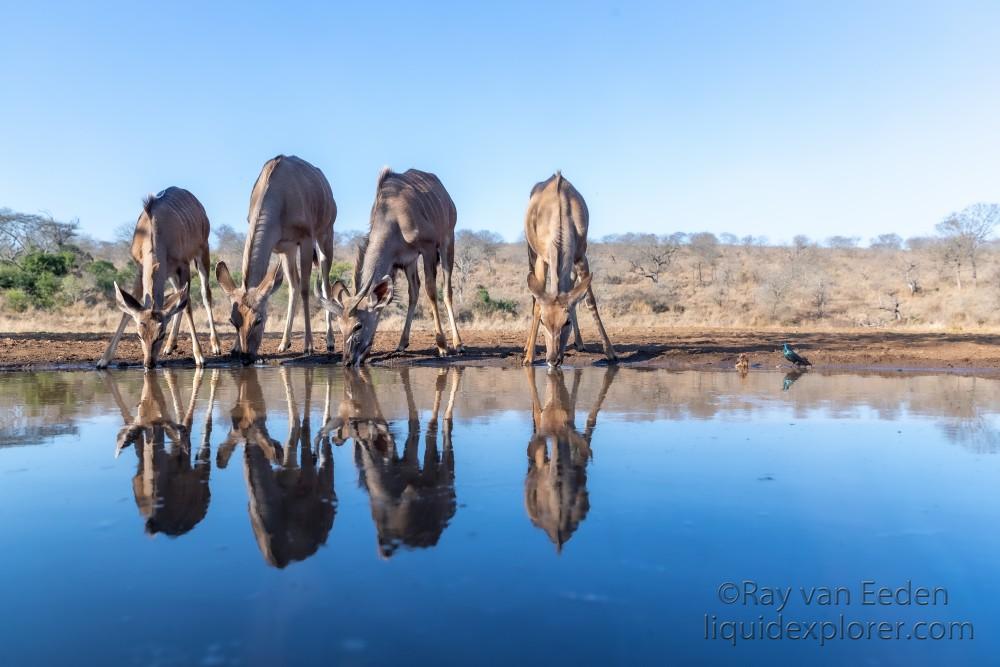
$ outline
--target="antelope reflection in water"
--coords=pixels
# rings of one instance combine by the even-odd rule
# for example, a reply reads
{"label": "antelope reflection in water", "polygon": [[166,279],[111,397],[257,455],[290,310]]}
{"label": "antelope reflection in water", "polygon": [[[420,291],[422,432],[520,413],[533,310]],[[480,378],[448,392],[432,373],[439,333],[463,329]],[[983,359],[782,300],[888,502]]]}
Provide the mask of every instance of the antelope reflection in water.
{"label": "antelope reflection in water", "polygon": [[[321,432],[322,437],[331,437],[338,445],[352,438],[360,485],[367,490],[377,534],[379,555],[390,558],[399,547],[424,548],[435,546],[456,511],[454,460],[452,442],[452,419],[454,404],[462,372],[460,368],[440,369],[435,381],[435,393],[431,415],[424,433],[424,453],[422,465],[419,459],[421,427],[408,369],[403,369],[400,374],[407,403],[408,419],[407,434],[401,457],[397,449],[395,439],[383,415],[368,368],[344,368],[344,395],[336,415],[327,420]],[[438,419],[443,395],[449,374],[452,379],[444,416],[441,451],[438,448]]]}
{"label": "antelope reflection in water", "polygon": [[[212,372],[208,405],[206,409],[202,437],[193,466],[191,458],[191,428],[197,396],[204,373],[200,368],[195,372],[188,406],[182,417],[175,373],[167,369],[162,375],[170,396],[173,412],[169,410],[157,372],[145,371],[141,396],[134,418],[123,400],[114,374],[105,374],[105,382],[118,407],[126,424],[117,435],[116,458],[124,448],[133,445],[138,461],[137,471],[132,483],[135,501],[140,513],[146,520],[145,529],[148,534],[162,533],[174,537],[187,533],[205,517],[210,501],[210,441],[215,390],[218,382],[218,371]],[[168,436],[171,442],[168,450],[166,442]]]}
{"label": "antelope reflection in water", "polygon": [[532,402],[533,432],[527,449],[528,469],[525,481],[525,507],[532,523],[546,532],[559,553],[585,518],[590,508],[587,487],[587,465],[592,457],[590,444],[598,413],[617,372],[617,367],[609,366],[605,372],[599,394],[587,417],[586,425],[582,434],[575,427],[575,412],[579,386],[583,372],[580,368],[574,371],[571,391],[567,391],[563,371],[551,368],[546,374],[546,403],[542,407],[535,381],[535,367],[525,368]]}
{"label": "antelope reflection in water", "polygon": [[244,469],[249,497],[248,509],[255,538],[266,561],[275,567],[284,568],[291,562],[304,560],[314,554],[326,541],[335,517],[337,500],[334,490],[334,465],[329,442],[317,442],[317,448],[312,447],[310,422],[313,368],[305,368],[304,410],[300,413],[287,368],[279,370],[285,393],[288,416],[288,436],[284,446],[270,436],[267,427],[267,410],[257,368],[235,370],[233,376],[239,388],[238,399],[231,412],[232,428],[226,440],[219,445],[217,465],[225,469],[236,445],[244,444]]}

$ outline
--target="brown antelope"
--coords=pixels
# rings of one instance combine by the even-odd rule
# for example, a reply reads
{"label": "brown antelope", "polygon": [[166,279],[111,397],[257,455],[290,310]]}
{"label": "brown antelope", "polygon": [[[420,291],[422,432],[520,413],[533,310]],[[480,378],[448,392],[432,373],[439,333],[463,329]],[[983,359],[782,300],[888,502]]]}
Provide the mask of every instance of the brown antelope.
{"label": "brown antelope", "polygon": [[[212,313],[212,301],[208,278],[210,225],[205,211],[200,202],[188,191],[177,187],[170,187],[156,195],[145,198],[142,212],[137,220],[130,251],[133,259],[140,268],[131,294],[115,283],[114,289],[118,306],[123,312],[119,325],[97,367],[102,369],[108,367],[130,316],[135,321],[143,352],[143,363],[148,369],[154,366],[160,353],[171,318],[175,318],[163,354],[173,352],[180,323],[179,313],[183,310],[191,332],[193,355],[198,366],[204,365],[204,357],[198,340],[189,299],[191,273],[190,264],[194,262],[200,277],[202,298],[207,313],[213,354],[219,354],[220,348]],[[176,291],[169,297],[165,297],[165,286],[168,279],[173,281]]]}
{"label": "brown antelope", "polygon": [[[216,276],[222,288],[232,302],[231,321],[237,332],[233,355],[239,354],[244,364],[252,363],[256,358],[265,329],[268,299],[281,284],[278,264],[269,269],[271,254],[281,255],[280,265],[289,284],[290,293],[284,331],[278,352],[290,349],[292,322],[301,299],[304,322],[304,355],[313,354],[309,299],[309,287],[314,260],[319,270],[322,295],[329,296],[329,275],[333,249],[333,228],[338,211],[328,181],[319,169],[298,157],[280,155],[266,162],[252,190],[248,217],[249,227],[243,256],[241,286],[236,285],[225,262],[220,261],[216,267]],[[332,317],[326,315],[326,342],[328,353],[333,351]]]}
{"label": "brown antelope", "polygon": [[269,436],[266,422],[267,410],[257,371],[253,368],[242,369],[234,374],[239,386],[239,397],[231,412],[232,428],[228,437],[218,448],[217,466],[225,468],[237,444],[244,443],[244,470],[250,500],[248,508],[252,527],[258,546],[267,563],[282,569],[292,562],[304,560],[314,554],[326,541],[335,519],[337,501],[334,489],[333,459],[329,442],[323,443],[314,450],[311,443],[311,421],[313,374],[312,368],[305,369],[305,393],[304,410],[300,413],[287,368],[282,367],[279,372],[284,386],[289,425],[288,438],[283,446]]}
{"label": "brown antelope", "polygon": [[[213,371],[201,440],[193,468],[191,460],[191,428],[196,401],[203,373],[200,369],[195,372],[188,408],[182,414],[174,373],[167,370],[163,376],[170,395],[173,411],[168,407],[159,380],[154,373],[144,373],[141,397],[134,418],[122,399],[117,383],[111,375],[105,375],[105,381],[126,423],[117,436],[116,458],[125,446],[134,445],[139,466],[132,484],[137,507],[146,520],[145,529],[148,534],[164,533],[169,536],[177,536],[188,532],[203,519],[209,506],[210,444],[214,398],[218,380],[218,371]],[[168,435],[172,442],[168,451],[165,440]]]}
{"label": "brown antelope", "polygon": [[[424,434],[425,451],[422,464],[418,458],[421,428],[409,376],[409,369],[402,369],[401,376],[408,409],[408,433],[401,457],[381,409],[367,369],[344,369],[344,398],[340,405],[337,416],[327,420],[321,432],[322,437],[331,436],[337,444],[353,438],[360,483],[368,492],[378,539],[378,550],[381,557],[390,558],[400,545],[410,548],[426,548],[436,545],[456,510],[452,432],[452,415],[462,369],[441,369],[437,377],[431,417]],[[438,449],[438,418],[447,377],[450,373],[453,379],[444,415],[442,447]]]}
{"label": "brown antelope", "polygon": [[541,323],[546,347],[546,363],[553,368],[562,363],[572,324],[575,335],[575,346],[578,351],[585,351],[577,320],[575,306],[586,295],[586,305],[593,315],[608,361],[615,362],[617,358],[599,315],[592,285],[592,277],[586,255],[589,214],[586,204],[577,190],[557,171],[555,175],[535,185],[531,192],[525,223],[529,262],[528,287],[533,296],[532,319],[525,348],[524,364],[533,364],[538,327]]}
{"label": "brown antelope", "polygon": [[600,392],[588,415],[583,433],[578,432],[575,425],[575,412],[579,385],[583,372],[580,368],[575,371],[571,393],[567,390],[562,371],[557,369],[550,370],[546,376],[547,386],[545,406],[540,402],[536,385],[534,366],[526,369],[532,403],[533,433],[528,446],[528,470],[525,481],[525,504],[528,515],[534,525],[544,530],[559,552],[585,518],[589,510],[586,467],[592,456],[590,445],[598,414],[617,371],[616,367],[610,367],[605,371]]}
{"label": "brown antelope", "polygon": [[344,338],[343,364],[357,366],[364,362],[370,353],[381,312],[393,298],[393,279],[399,270],[405,272],[409,288],[409,301],[405,323],[397,351],[408,348],[411,323],[419,295],[418,258],[423,262],[426,295],[430,303],[436,334],[436,345],[440,357],[448,354],[437,301],[437,267],[441,267],[444,277],[444,299],[450,322],[453,348],[460,353],[464,348],[457,328],[452,301],[452,274],[454,255],[454,232],[457,216],[454,203],[438,178],[433,174],[411,169],[402,174],[394,173],[387,166],[379,173],[375,200],[371,209],[369,233],[359,248],[354,275],[354,296],[340,280],[334,285],[331,296],[319,299],[320,304],[337,318]]}

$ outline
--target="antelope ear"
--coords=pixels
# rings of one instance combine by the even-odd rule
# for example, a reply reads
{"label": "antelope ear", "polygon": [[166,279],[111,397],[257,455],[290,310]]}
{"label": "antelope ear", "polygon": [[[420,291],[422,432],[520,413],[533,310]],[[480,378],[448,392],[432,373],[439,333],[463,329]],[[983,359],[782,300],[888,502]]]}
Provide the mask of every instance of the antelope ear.
{"label": "antelope ear", "polygon": [[216,266],[216,277],[219,284],[225,293],[232,299],[232,293],[236,290],[236,286],[231,276],[229,269],[224,261],[219,261]]}
{"label": "antelope ear", "polygon": [[175,292],[165,300],[162,312],[165,321],[169,319],[185,308],[188,305],[190,284],[187,284],[183,290]]}
{"label": "antelope ear", "polygon": [[143,309],[142,305],[130,294],[122,289],[117,282],[114,282],[114,289],[117,304],[122,311],[131,316],[136,317]]}
{"label": "antelope ear", "polygon": [[317,287],[315,297],[320,306],[338,318],[342,315],[344,308],[341,302],[335,298],[324,298]]}
{"label": "antelope ear", "polygon": [[566,298],[567,305],[571,306],[575,304],[585,296],[592,282],[592,274],[589,274],[581,279],[577,285],[569,292],[567,293]]}
{"label": "antelope ear", "polygon": [[391,277],[385,276],[373,286],[369,292],[369,305],[372,310],[381,310],[391,302],[393,295],[393,287]]}
{"label": "antelope ear", "polygon": [[281,262],[279,261],[269,270],[264,279],[258,287],[260,298],[269,298],[277,288],[281,285],[282,281]]}
{"label": "antelope ear", "polygon": [[532,271],[528,273],[527,280],[527,285],[529,290],[536,299],[540,301],[549,301],[550,299],[545,292],[545,287],[544,282],[538,280]]}
{"label": "antelope ear", "polygon": [[350,295],[349,291],[345,283],[337,279],[331,287],[330,294],[331,299],[343,305],[344,299]]}

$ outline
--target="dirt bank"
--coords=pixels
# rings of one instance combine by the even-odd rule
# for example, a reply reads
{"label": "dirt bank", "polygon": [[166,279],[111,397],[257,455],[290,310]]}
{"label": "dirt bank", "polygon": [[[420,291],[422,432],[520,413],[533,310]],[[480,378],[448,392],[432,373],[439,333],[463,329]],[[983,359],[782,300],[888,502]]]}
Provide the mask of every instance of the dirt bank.
{"label": "dirt bank", "polygon": [[[1000,334],[901,333],[878,331],[806,332],[701,330],[637,328],[612,328],[610,332],[623,365],[678,369],[732,369],[738,353],[747,353],[754,368],[771,370],[784,362],[777,350],[781,343],[788,340],[820,369],[984,370],[1000,368]],[[97,334],[0,333],[0,370],[59,368],[91,368],[102,353],[109,335]],[[463,334],[468,352],[442,361],[476,365],[519,365],[523,340],[522,333],[466,330]],[[425,331],[414,332],[409,352],[400,355],[392,352],[398,340],[398,331],[379,332],[372,363],[432,365],[443,363],[435,355],[432,336]],[[292,353],[276,354],[279,335],[267,335],[263,347],[264,363],[338,363],[339,353],[301,357],[301,335],[295,340]],[[597,344],[590,341],[588,352],[567,351],[567,365],[589,365],[605,363]],[[142,357],[136,336],[123,337],[116,362],[137,366]],[[166,365],[192,365],[188,337],[182,336],[179,350],[163,360]],[[209,357],[209,365],[230,363],[227,357]],[[223,350],[231,348],[233,336],[223,336]],[[203,349],[208,350],[208,339],[203,337]]]}

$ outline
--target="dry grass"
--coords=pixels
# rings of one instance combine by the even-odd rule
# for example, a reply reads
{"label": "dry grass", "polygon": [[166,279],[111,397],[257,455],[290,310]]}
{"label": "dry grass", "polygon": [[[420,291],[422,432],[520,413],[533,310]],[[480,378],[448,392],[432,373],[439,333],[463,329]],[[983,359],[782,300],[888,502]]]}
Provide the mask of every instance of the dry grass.
{"label": "dry grass", "polygon": [[[961,290],[956,286],[954,272],[932,251],[771,247],[719,246],[709,261],[684,245],[655,283],[634,271],[632,262],[642,262],[642,248],[635,245],[592,243],[589,254],[600,309],[608,327],[699,328],[770,330],[775,328],[814,331],[879,328],[913,331],[979,332],[1000,329],[1000,251],[989,247],[981,257],[978,285],[966,273]],[[456,269],[456,303],[461,329],[506,332],[526,330],[531,299],[525,286],[526,254],[522,244],[501,244],[491,262],[474,262],[463,271]],[[76,304],[56,310],[15,313],[0,309],[0,332],[111,332],[120,315],[111,302],[88,306]],[[406,298],[405,277],[397,280],[395,301],[386,314],[382,327],[386,331],[402,329]],[[516,315],[484,312],[476,292],[479,285],[486,287],[492,300],[511,300],[518,306]],[[282,330],[287,292],[282,288],[272,303],[268,331]],[[222,332],[231,332],[225,296],[216,290],[215,319]],[[421,294],[414,330],[432,329],[426,296]],[[199,331],[208,332],[200,302],[195,310]],[[580,322],[586,332],[591,326],[590,315],[581,307]],[[314,308],[314,330],[322,331],[322,314]],[[340,247],[341,261],[353,256],[350,247]],[[907,283],[916,276],[921,289],[912,293]]]}

